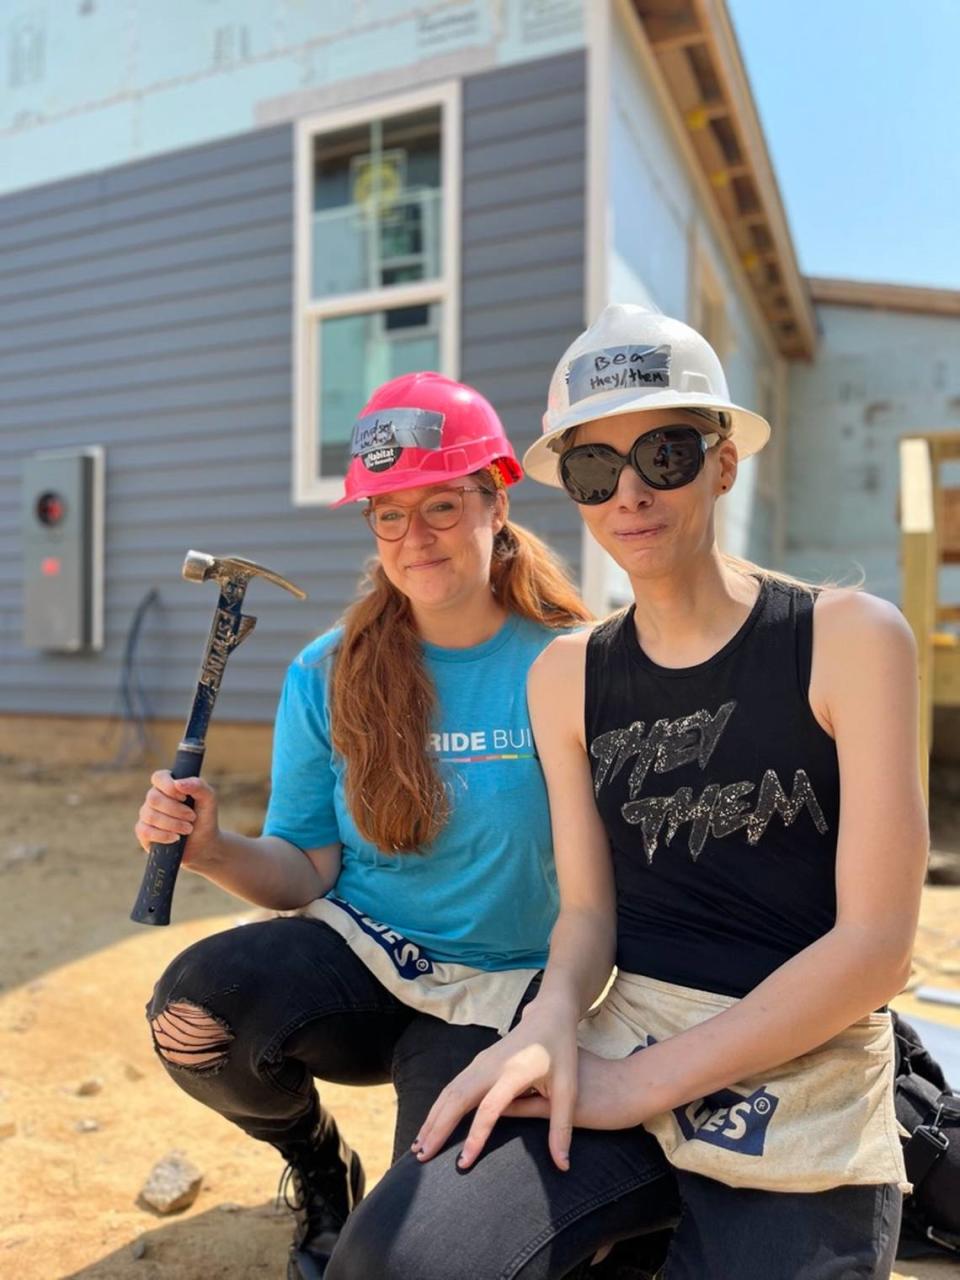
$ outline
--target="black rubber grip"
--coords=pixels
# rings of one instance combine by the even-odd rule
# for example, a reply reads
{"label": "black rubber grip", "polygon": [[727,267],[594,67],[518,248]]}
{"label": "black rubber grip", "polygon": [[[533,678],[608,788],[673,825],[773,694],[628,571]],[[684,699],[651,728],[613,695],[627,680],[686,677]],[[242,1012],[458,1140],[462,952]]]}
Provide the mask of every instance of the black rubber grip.
{"label": "black rubber grip", "polygon": [[[155,925],[169,925],[172,900],[186,837],[181,836],[174,842],[166,844],[152,844],[138,895],[130,917],[136,923]],[[174,778],[198,776],[203,758],[203,750],[186,749],[181,747],[177,753],[171,773]],[[186,797],[183,802],[193,806],[192,798]]]}
{"label": "black rubber grip", "polygon": [[152,844],[139,893],[130,918],[135,922],[143,924],[160,925],[169,924],[173,893],[182,857],[184,836],[170,844]]}

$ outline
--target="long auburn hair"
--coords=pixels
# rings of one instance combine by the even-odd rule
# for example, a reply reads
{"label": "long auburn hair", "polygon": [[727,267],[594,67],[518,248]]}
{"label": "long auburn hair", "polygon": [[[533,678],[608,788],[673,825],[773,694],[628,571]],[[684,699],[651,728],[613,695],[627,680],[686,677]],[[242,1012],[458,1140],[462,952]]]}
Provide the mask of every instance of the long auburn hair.
{"label": "long auburn hair", "polygon": [[[343,635],[334,655],[330,684],[331,742],[346,762],[345,797],[355,826],[366,840],[388,855],[420,852],[439,835],[450,815],[450,797],[427,745],[436,707],[436,692],[424,664],[422,646],[408,598],[389,581],[378,559],[369,562],[359,595],[342,616]],[[499,603],[510,613],[557,630],[592,620],[557,556],[532,532],[508,521],[495,537],[490,568],[491,587]],[[488,469],[476,474],[494,498],[498,485]]]}

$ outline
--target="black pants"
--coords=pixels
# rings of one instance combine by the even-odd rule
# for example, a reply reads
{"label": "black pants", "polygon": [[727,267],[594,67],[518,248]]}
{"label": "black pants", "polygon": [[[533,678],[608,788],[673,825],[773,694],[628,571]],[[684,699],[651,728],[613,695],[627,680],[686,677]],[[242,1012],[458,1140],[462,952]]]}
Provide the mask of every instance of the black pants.
{"label": "black pants", "polygon": [[596,1274],[588,1264],[601,1244],[654,1230],[679,1218],[660,1277],[664,1280],[885,1280],[890,1276],[900,1219],[900,1192],[893,1186],[844,1186],[816,1193],[781,1193],[728,1187],[712,1179],[674,1171],[666,1163],[655,1140],[642,1129],[619,1131],[574,1130],[569,1172],[559,1173],[548,1155],[546,1121],[501,1119],[485,1152],[469,1171],[459,1171],[455,1164],[465,1125],[439,1156],[422,1166],[409,1153],[397,1162],[349,1218],[325,1274],[325,1280],[547,1280]]}
{"label": "black pants", "polygon": [[474,1026],[455,1026],[408,1008],[387,991],[328,925],[308,918],[293,917],[246,925],[205,938],[180,954],[161,977],[146,1011],[151,1019],[179,1001],[211,1014],[223,1030],[217,1061],[202,1067],[178,1065],[159,1055],[169,1075],[185,1092],[259,1140],[285,1147],[307,1137],[320,1118],[323,1144],[335,1155],[339,1138],[334,1121],[320,1106],[313,1078],[356,1086],[394,1082],[398,1104],[393,1159],[408,1150],[437,1094],[475,1055],[498,1039],[495,1030]]}

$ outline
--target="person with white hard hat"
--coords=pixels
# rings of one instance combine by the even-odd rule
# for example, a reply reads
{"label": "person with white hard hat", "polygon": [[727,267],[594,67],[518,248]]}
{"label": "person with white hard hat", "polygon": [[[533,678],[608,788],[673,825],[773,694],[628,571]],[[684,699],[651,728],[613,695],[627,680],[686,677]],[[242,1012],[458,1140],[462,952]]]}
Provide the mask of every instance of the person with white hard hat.
{"label": "person with white hard hat", "polygon": [[[552,379],[542,438],[524,456],[529,476],[567,491],[593,536],[629,576],[636,602],[593,630],[556,639],[533,664],[527,688],[550,798],[562,905],[542,986],[512,1033],[477,1057],[439,1096],[407,1157],[390,1173],[342,1242],[344,1254],[380,1219],[395,1229],[380,1280],[549,1279],[589,1265],[611,1242],[647,1229],[672,1206],[664,1179],[653,1177],[642,1139],[653,1135],[682,1209],[662,1273],[671,1280],[831,1280],[890,1276],[905,1176],[893,1105],[894,1050],[888,1002],[907,979],[927,853],[927,825],[918,773],[916,663],[912,635],[896,608],[861,591],[811,586],[722,554],[715,541],[716,503],[737,480],[739,465],[768,439],[768,423],[731,400],[719,361],[703,337],[684,324],[643,308],[613,304],[568,348]],[[579,1162],[583,1142],[607,1130],[606,1176]],[[449,1233],[435,1223],[453,1221],[464,1247],[452,1263]],[[331,1280],[360,1275],[336,1266]]]}
{"label": "person with white hard hat", "polygon": [[363,1192],[364,1171],[317,1095],[314,1078],[358,1085],[393,1081],[398,1095],[395,1153],[408,1148],[441,1086],[511,1025],[536,983],[558,906],[546,793],[533,743],[524,689],[529,666],[552,639],[590,616],[545,544],[509,520],[507,491],[523,474],[495,409],[474,388],[426,371],[395,378],[375,391],[352,428],[350,462],[340,503],[360,504],[377,553],[362,591],[337,626],[309,644],[288,669],[275,726],[272,791],[261,837],[220,830],[215,792],[206,781],[155,773],[135,829],[142,847],[187,835],[183,865],[251,903],[290,915],[207,936],[174,959],[158,983],[147,1012],[158,1057],[178,1086],[255,1139],[274,1145],[289,1164],[285,1188],[298,1222],[286,1274],[311,1280],[322,1275],[342,1222]]}

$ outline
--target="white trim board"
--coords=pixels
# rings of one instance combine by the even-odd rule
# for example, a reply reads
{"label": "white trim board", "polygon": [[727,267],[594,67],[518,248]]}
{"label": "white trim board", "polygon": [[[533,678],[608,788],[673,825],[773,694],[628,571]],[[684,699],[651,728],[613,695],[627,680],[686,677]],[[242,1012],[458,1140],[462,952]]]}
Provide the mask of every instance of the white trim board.
{"label": "white trim board", "polygon": [[[421,90],[368,101],[345,109],[302,118],[296,122],[294,145],[294,189],[292,453],[292,501],[296,506],[333,502],[342,492],[342,477],[318,477],[314,469],[318,451],[316,400],[317,386],[316,354],[313,339],[315,325],[325,318],[433,302],[441,304],[440,372],[455,378],[460,374],[460,236],[462,164],[462,118],[460,81],[450,81]],[[442,272],[436,280],[371,290],[317,300],[311,297],[310,264],[312,168],[312,145],[314,136],[434,106],[441,108]]]}
{"label": "white trim board", "polygon": [[[611,14],[610,0],[591,0],[585,7],[586,27],[586,132],[587,138],[584,297],[584,325],[588,325],[609,300],[608,260],[611,240],[608,203],[609,171],[609,153]],[[607,611],[607,557],[583,524],[581,531],[580,556],[581,565],[580,582],[582,596],[589,609],[598,617]]]}

